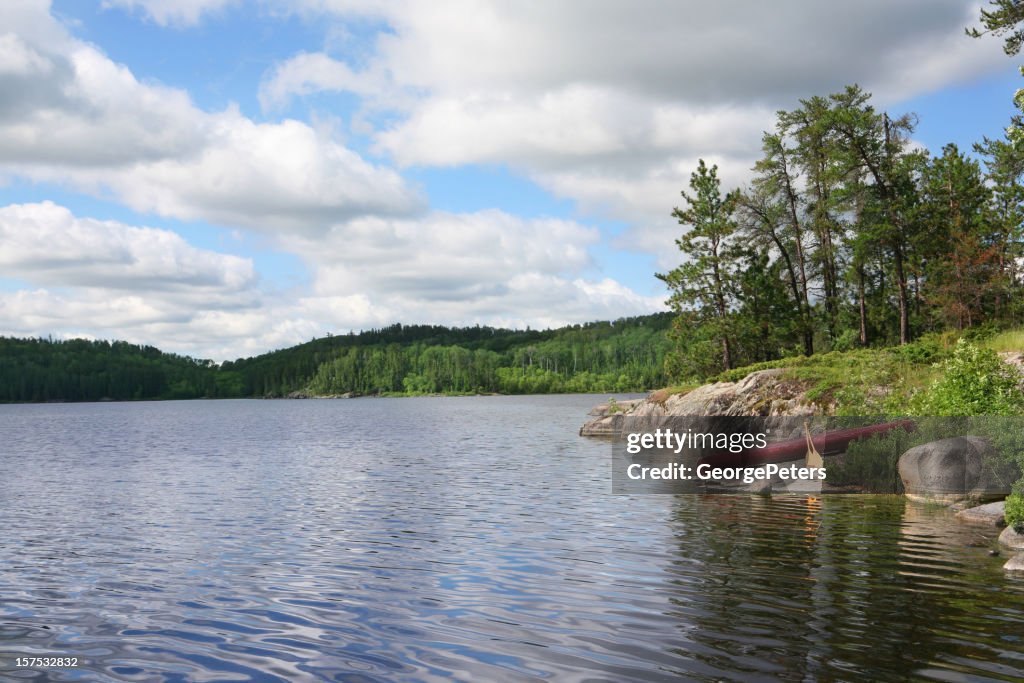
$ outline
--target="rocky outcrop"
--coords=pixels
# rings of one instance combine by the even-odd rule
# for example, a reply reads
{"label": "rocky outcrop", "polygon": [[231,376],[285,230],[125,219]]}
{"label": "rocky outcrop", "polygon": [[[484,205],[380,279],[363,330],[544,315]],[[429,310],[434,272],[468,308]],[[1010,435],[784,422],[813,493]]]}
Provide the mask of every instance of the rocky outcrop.
{"label": "rocky outcrop", "polygon": [[956,513],[956,517],[962,521],[986,525],[992,527],[1001,527],[1005,526],[1004,514],[1005,514],[1005,501],[998,501],[974,507],[967,508]]}
{"label": "rocky outcrop", "polygon": [[615,414],[620,412],[627,413],[633,409],[645,399],[629,399],[631,400],[611,401],[597,405],[587,414],[594,417],[605,417],[611,414]]}
{"label": "rocky outcrop", "polygon": [[1017,477],[1012,467],[1003,461],[995,449],[984,439],[974,436],[962,436],[932,442],[909,449],[899,458],[898,469],[907,497],[920,502],[951,504],[967,500],[980,502],[1002,498],[1009,492],[1009,486]]}
{"label": "rocky outcrop", "polygon": [[[579,432],[585,436],[602,436],[620,434],[625,418],[630,417],[704,416],[791,416],[812,415],[820,412],[805,399],[806,385],[787,377],[784,369],[769,369],[755,372],[736,382],[721,382],[705,385],[691,391],[660,398],[657,394],[635,402],[620,412],[599,414],[585,424]],[[618,407],[625,407],[627,402],[620,402]]]}

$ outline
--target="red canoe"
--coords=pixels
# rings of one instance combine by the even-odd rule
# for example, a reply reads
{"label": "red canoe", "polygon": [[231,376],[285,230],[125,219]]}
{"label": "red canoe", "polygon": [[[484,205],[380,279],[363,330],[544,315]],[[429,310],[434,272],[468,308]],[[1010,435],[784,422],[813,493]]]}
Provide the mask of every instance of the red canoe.
{"label": "red canoe", "polygon": [[[805,437],[771,444],[763,448],[754,448],[738,453],[733,453],[726,451],[716,452],[702,458],[701,462],[717,467],[755,467],[771,463],[776,463],[803,459],[807,452],[807,443]],[[917,428],[913,420],[901,420],[862,427],[827,431],[811,437],[815,448],[822,456],[843,453],[852,441],[900,428],[911,433]]]}

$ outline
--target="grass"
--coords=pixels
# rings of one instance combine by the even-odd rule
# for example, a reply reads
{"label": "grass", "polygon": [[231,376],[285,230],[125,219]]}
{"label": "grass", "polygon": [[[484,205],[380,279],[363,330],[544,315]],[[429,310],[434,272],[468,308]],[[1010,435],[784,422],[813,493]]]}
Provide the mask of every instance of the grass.
{"label": "grass", "polygon": [[982,345],[997,352],[1024,351],[1024,329],[1015,329],[1001,332],[984,341]]}
{"label": "grass", "polygon": [[[785,358],[729,370],[707,380],[736,382],[757,371],[782,367],[784,378],[800,384],[807,401],[821,413],[867,418],[900,415],[1017,415],[1023,405],[1019,393],[1006,414],[990,401],[977,403],[977,388],[1002,373],[991,365],[1004,366],[978,352],[977,347],[997,352],[1024,351],[1024,329],[998,330],[986,329],[925,335],[911,344],[885,348],[872,348]],[[980,417],[965,425],[962,418],[924,417],[918,420],[918,430],[912,433],[897,430],[852,444],[842,459],[830,468],[829,483],[858,485],[868,491],[898,492],[901,486],[897,472],[898,457],[911,446],[968,432],[987,437],[1004,457],[1024,469],[1024,431],[997,418],[990,424]],[[1015,516],[1024,529],[1024,477],[1014,484],[1015,495],[1010,500]],[[654,400],[663,401],[673,394],[693,390],[692,386],[667,388],[651,395]],[[934,412],[937,400],[950,392],[956,400],[948,412]],[[982,399],[1002,395],[1001,391],[982,390]],[[956,345],[961,337],[970,342],[966,351]]]}
{"label": "grass", "polygon": [[[857,349],[843,352],[836,351],[808,356],[796,356],[753,364],[723,372],[706,380],[710,382],[737,382],[756,371],[778,368],[785,369],[785,378],[798,382],[805,387],[807,399],[825,412],[833,412],[840,415],[869,415],[904,414],[910,401],[933,383],[941,374],[939,364],[951,355],[960,334],[955,331],[939,334],[927,334],[907,345],[882,348]],[[975,343],[998,352],[1011,351],[1024,351],[1024,328],[997,332],[985,330],[966,334],[976,338]],[[691,391],[700,385],[687,384],[662,389],[650,394],[653,401],[664,403],[670,396]]]}
{"label": "grass", "polygon": [[944,337],[930,335],[906,346],[822,353],[807,357],[800,356],[759,363],[721,373],[708,381],[737,381],[756,371],[775,368],[785,368],[785,377],[804,385],[807,399],[823,411],[846,415],[875,415],[902,412],[901,407],[916,393],[928,386],[940,373],[934,365],[947,357],[953,344]]}

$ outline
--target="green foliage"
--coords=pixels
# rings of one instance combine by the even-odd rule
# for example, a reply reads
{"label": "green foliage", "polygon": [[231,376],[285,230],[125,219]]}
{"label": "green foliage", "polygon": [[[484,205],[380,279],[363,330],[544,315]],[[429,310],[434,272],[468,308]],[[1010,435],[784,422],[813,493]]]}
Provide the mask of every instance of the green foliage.
{"label": "green foliage", "polygon": [[357,334],[326,337],[284,350],[222,364],[165,354],[152,347],[107,342],[0,339],[0,401],[62,401],[284,396],[294,391],[326,395],[350,393],[363,394],[522,393],[639,391],[667,385],[664,357],[670,345],[665,334],[672,318],[666,313],[541,331],[396,325]]}
{"label": "green foliage", "polygon": [[1004,515],[1007,525],[1012,527],[1019,532],[1024,532],[1024,493],[1019,491],[1015,491],[1006,498],[1005,505]]}
{"label": "green foliage", "polygon": [[[769,369],[780,368],[788,368],[802,363],[801,358],[784,358],[770,361],[765,361],[744,366],[720,373],[712,378],[710,381],[719,382],[735,382],[741,380],[753,372]],[[812,357],[813,358],[820,358],[820,356]]]}
{"label": "green foliage", "polygon": [[163,353],[155,348],[120,342],[92,341],[80,339],[57,341],[50,339],[17,339],[0,337],[0,402],[29,401],[88,401],[215,397],[231,395],[216,381],[213,362]]}
{"label": "green foliage", "polygon": [[1004,51],[1009,55],[1016,55],[1024,44],[1024,32],[1017,27],[1024,19],[1024,5],[1018,0],[991,0],[988,9],[982,9],[980,18],[984,29],[968,28],[967,34],[976,38],[989,33],[998,36],[1004,36]]}
{"label": "green foliage", "polygon": [[[691,192],[681,192],[686,202],[685,209],[675,208],[672,215],[687,230],[675,242],[684,255],[683,263],[668,273],[656,275],[670,288],[669,303],[678,314],[695,318],[718,350],[720,369],[727,370],[734,365],[732,355],[737,317],[734,313],[735,289],[739,286],[741,253],[734,237],[737,227],[734,217],[738,196],[737,192],[722,193],[716,165],[709,167],[702,158],[689,181]],[[702,365],[710,349],[705,342],[700,349]]]}
{"label": "green foliage", "polygon": [[852,442],[838,463],[830,464],[828,470],[828,481],[835,486],[855,485],[870,493],[902,493],[902,485],[898,473],[898,463],[900,456],[910,448],[936,440],[962,435],[962,426],[954,421],[925,418],[917,421],[917,428],[912,432],[896,429]]}
{"label": "green foliage", "polygon": [[830,485],[856,485],[871,493],[897,493],[901,491],[901,484],[898,474],[897,465],[900,455],[908,449],[914,437],[903,430],[894,430],[883,434],[877,435],[850,443],[839,463],[831,464],[828,469],[828,478]]}
{"label": "green foliage", "polygon": [[459,344],[437,345],[423,342],[355,345],[340,349],[333,358],[322,363],[308,381],[308,390],[315,394],[328,395],[352,392],[360,394],[405,394],[409,395],[487,393],[525,394],[540,393],[582,393],[639,391],[665,385],[664,357],[669,345],[664,331],[670,320],[666,314],[564,328],[528,338],[519,343],[490,345]]}
{"label": "green foliage", "polygon": [[952,356],[941,365],[942,376],[925,391],[918,395],[911,408],[914,413],[922,415],[948,416],[967,415],[1019,415],[1024,413],[1024,396],[1019,387],[1020,377],[1016,370],[1003,362],[992,350],[980,347],[962,339],[957,344]]}
{"label": "green foliage", "polygon": [[904,346],[881,349],[860,349],[844,352],[835,351],[807,356],[795,356],[752,364],[715,375],[711,381],[738,381],[755,371],[785,367],[787,377],[802,384],[810,401],[821,406],[823,410],[841,415],[867,415],[902,412],[905,403],[913,392],[920,390],[931,376],[939,371],[931,365],[948,355],[937,336],[929,334],[918,341]]}
{"label": "green foliage", "polygon": [[983,346],[996,352],[1020,351],[1024,351],[1024,329],[1014,329],[998,333],[982,341]]}
{"label": "green foliage", "polygon": [[[684,263],[662,278],[670,286],[677,322],[669,336],[675,347],[666,355],[666,373],[677,382],[703,381],[731,369],[817,351],[855,352],[859,349],[908,344],[929,334],[941,336],[948,331],[979,340],[1003,327],[1024,322],[1024,278],[1019,265],[1024,262],[1024,147],[1010,138],[974,145],[983,165],[950,143],[934,159],[910,143],[917,119],[912,115],[894,117],[873,107],[870,94],[854,85],[832,95],[807,97],[795,110],[778,112],[775,128],[765,134],[749,189],[723,192],[715,169],[700,162],[691,178],[686,207],[673,213],[689,229],[678,241]],[[838,383],[815,391],[826,399],[842,389]],[[910,353],[936,356],[935,341]],[[907,363],[920,363],[921,357],[907,357]]]}

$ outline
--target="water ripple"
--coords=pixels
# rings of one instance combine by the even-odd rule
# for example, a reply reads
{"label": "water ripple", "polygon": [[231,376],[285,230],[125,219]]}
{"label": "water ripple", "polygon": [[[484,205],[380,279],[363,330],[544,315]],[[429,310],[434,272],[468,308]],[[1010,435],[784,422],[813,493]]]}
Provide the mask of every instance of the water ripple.
{"label": "water ripple", "polygon": [[958,524],[946,511],[917,507],[896,497],[611,496],[608,445],[573,436],[593,397],[497,398],[352,401],[245,401],[25,406],[0,406],[0,501],[0,680],[14,675],[13,656],[77,655],[81,668],[20,671],[16,680],[88,681],[779,680],[1019,680],[1024,677],[1024,582],[1002,573],[1003,558],[987,556],[995,534]]}

